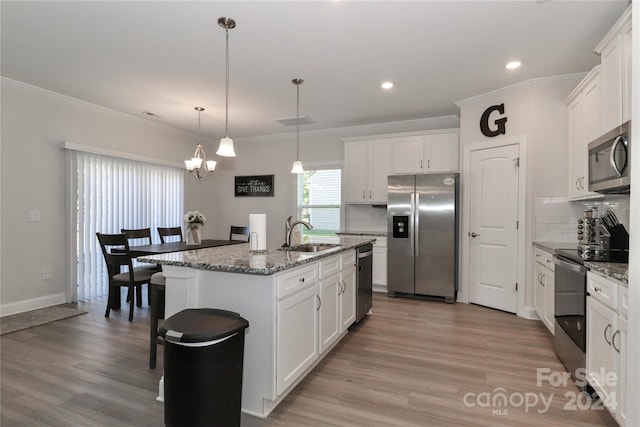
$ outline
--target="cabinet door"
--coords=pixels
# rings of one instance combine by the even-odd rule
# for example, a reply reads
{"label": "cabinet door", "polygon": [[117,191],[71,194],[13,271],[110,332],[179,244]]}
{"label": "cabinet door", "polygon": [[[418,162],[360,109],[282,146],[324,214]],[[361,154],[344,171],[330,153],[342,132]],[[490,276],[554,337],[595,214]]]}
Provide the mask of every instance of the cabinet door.
{"label": "cabinet door", "polygon": [[307,368],[313,364],[318,357],[318,341],[317,287],[314,286],[277,303],[276,352],[276,390],[278,395],[284,392]]}
{"label": "cabinet door", "polygon": [[554,272],[545,268],[546,272],[544,287],[545,291],[544,298],[544,315],[543,319],[545,324],[552,334],[554,336],[555,322],[554,296],[555,292],[555,281]]}
{"label": "cabinet door", "polygon": [[569,196],[577,196],[583,193],[585,188],[585,178],[588,165],[588,151],[583,141],[582,122],[583,118],[582,111],[582,102],[580,96],[568,105],[569,119]]}
{"label": "cabinet door", "polygon": [[387,248],[381,248],[373,247],[373,260],[372,279],[372,283],[376,285],[387,286]]}
{"label": "cabinet door", "polygon": [[631,89],[632,71],[631,67],[632,55],[632,26],[630,21],[624,28],[622,33],[622,37],[624,41],[624,47],[622,71],[622,101],[623,105],[622,110],[622,122],[625,122],[631,119]]}
{"label": "cabinet door", "polygon": [[608,131],[620,125],[622,121],[622,77],[621,36],[616,36],[603,50],[601,54],[602,74],[602,86],[604,102],[604,130]]}
{"label": "cabinet door", "polygon": [[350,325],[354,323],[356,316],[356,269],[352,267],[345,270],[341,273],[341,282],[343,290],[340,295],[340,332],[346,331]]}
{"label": "cabinet door", "polygon": [[611,381],[610,375],[614,372],[614,351],[611,345],[611,339],[614,333],[614,321],[615,313],[610,309],[589,295],[587,298],[587,310],[586,314],[587,324],[586,363],[587,379],[596,391],[606,407],[613,412],[616,410],[610,406],[615,402],[614,395],[610,394],[615,391],[615,381]]}
{"label": "cabinet door", "polygon": [[392,162],[392,173],[398,174],[423,173],[424,140],[424,136],[411,136],[409,137],[404,137],[396,138],[393,143]]}
{"label": "cabinet door", "polygon": [[320,345],[319,352],[322,353],[338,339],[340,333],[339,318],[339,301],[341,289],[339,274],[335,274],[325,279],[320,280],[319,285],[320,306],[319,311],[319,329]]}
{"label": "cabinet door", "polygon": [[366,141],[357,141],[345,143],[345,198],[345,202],[350,203],[364,203],[368,201],[367,186],[367,148]]}
{"label": "cabinet door", "polygon": [[623,426],[627,425],[627,404],[626,397],[628,380],[627,375],[627,320],[622,317],[618,317],[617,332],[613,338],[612,345],[616,353],[616,371],[617,375],[616,382],[616,391],[617,409],[615,414],[615,418],[619,425]]}
{"label": "cabinet door", "polygon": [[600,136],[604,133],[603,102],[603,94],[601,80],[601,74],[597,72],[593,74],[593,80],[586,85],[583,94],[583,140],[585,155],[585,159],[587,155],[587,144]]}
{"label": "cabinet door", "polygon": [[370,203],[378,203],[387,204],[387,196],[388,176],[391,171],[391,140],[370,141],[368,148],[369,155],[368,162],[368,180],[369,186],[368,195]]}
{"label": "cabinet door", "polygon": [[535,278],[534,283],[535,283],[534,300],[534,308],[540,319],[544,321],[544,313],[545,293],[544,280],[543,282],[544,268],[540,264],[536,263],[534,269]]}
{"label": "cabinet door", "polygon": [[458,134],[454,133],[445,134],[431,135],[426,137],[425,149],[426,169],[429,172],[437,172],[458,171]]}

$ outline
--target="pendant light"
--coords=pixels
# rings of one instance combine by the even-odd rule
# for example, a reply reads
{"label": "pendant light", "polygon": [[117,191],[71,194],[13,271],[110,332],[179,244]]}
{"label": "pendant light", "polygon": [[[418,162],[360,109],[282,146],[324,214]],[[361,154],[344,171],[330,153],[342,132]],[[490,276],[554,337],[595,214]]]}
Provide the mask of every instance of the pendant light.
{"label": "pendant light", "polygon": [[303,168],[302,163],[299,159],[299,124],[300,120],[299,113],[299,97],[300,85],[304,83],[304,79],[297,78],[292,80],[292,82],[297,88],[297,101],[296,124],[296,159],[293,163],[291,173],[296,174],[300,174],[304,172]]}
{"label": "pendant light", "polygon": [[198,131],[199,135],[198,142],[194,155],[191,159],[184,161],[187,170],[193,173],[193,175],[200,179],[207,175],[212,173],[215,171],[216,161],[212,160],[207,160],[201,142],[201,113],[205,109],[201,107],[193,107],[198,113]]}
{"label": "pendant light", "polygon": [[228,137],[228,109],[229,87],[229,29],[235,28],[236,24],[233,19],[226,17],[222,17],[218,19],[218,25],[225,29],[226,35],[226,87],[225,120],[225,136],[220,141],[219,147],[216,153],[218,155],[226,157],[235,157],[234,145],[232,139]]}

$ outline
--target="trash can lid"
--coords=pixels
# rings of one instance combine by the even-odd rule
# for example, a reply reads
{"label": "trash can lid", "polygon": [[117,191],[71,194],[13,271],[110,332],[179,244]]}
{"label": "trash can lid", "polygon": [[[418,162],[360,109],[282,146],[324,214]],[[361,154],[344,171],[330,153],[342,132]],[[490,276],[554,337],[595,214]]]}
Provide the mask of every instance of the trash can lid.
{"label": "trash can lid", "polygon": [[[199,309],[186,309],[177,313],[163,321],[158,332],[162,337],[174,342],[194,343],[211,341],[225,338],[245,329],[249,326],[249,322],[237,313],[221,309],[205,308]],[[170,330],[169,336],[165,337]]]}

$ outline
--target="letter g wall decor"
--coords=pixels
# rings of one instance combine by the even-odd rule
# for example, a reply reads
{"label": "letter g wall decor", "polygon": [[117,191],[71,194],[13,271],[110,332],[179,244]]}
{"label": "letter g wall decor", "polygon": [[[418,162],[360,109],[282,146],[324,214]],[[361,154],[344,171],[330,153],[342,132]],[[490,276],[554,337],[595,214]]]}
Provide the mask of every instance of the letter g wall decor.
{"label": "letter g wall decor", "polygon": [[480,127],[481,131],[485,136],[490,137],[494,137],[506,133],[506,127],[505,125],[508,119],[505,117],[494,120],[494,122],[496,129],[492,130],[489,126],[489,119],[492,113],[496,111],[501,114],[504,114],[504,104],[494,105],[486,109],[482,115],[480,121]]}

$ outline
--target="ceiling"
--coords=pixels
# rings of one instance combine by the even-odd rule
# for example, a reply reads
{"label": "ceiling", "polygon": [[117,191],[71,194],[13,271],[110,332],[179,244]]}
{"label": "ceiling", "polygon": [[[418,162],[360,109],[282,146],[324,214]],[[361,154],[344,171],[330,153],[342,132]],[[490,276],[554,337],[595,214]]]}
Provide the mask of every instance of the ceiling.
{"label": "ceiling", "polygon": [[[533,78],[588,71],[600,61],[593,48],[628,6],[629,1],[276,1],[103,1],[1,1],[1,76],[195,133],[199,124],[193,107],[202,105],[202,134],[215,138],[224,135],[225,87],[225,31],[216,24],[220,16],[235,18],[238,27],[230,31],[230,66],[229,137],[238,138],[294,131],[275,119],[296,117],[296,87],[290,81],[299,77],[306,81],[300,88],[300,116],[309,116],[313,123],[301,125],[301,131],[458,114],[455,102]],[[509,72],[503,65],[514,58],[523,62],[522,68]],[[387,92],[380,88],[380,83],[389,78],[396,86]],[[144,111],[155,113],[158,117],[145,116]]]}

